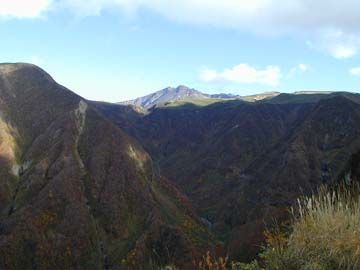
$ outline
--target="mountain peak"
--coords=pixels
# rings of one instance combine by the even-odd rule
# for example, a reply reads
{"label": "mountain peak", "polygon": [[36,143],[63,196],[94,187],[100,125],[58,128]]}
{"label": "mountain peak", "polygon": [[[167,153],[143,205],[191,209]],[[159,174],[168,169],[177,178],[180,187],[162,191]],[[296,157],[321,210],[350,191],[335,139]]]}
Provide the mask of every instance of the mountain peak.
{"label": "mountain peak", "polygon": [[176,87],[172,87],[170,86],[162,90],[158,91],[159,92],[163,91],[172,92],[182,92],[186,91],[191,92],[196,92],[201,93],[201,92],[193,88],[191,88],[185,85],[180,85]]}
{"label": "mountain peak", "polygon": [[133,100],[122,102],[119,104],[131,105],[144,108],[149,109],[155,106],[158,106],[170,102],[181,100],[191,100],[198,99],[211,98],[210,96],[199,91],[188,87],[184,85],[180,85],[176,88],[172,87],[168,87],[151,94]]}

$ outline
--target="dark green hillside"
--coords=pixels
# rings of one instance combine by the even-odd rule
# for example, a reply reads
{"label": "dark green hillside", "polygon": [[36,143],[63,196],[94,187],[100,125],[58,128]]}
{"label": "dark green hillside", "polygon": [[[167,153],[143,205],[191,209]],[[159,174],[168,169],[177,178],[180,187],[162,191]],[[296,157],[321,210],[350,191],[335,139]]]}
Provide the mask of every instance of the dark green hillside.
{"label": "dark green hillside", "polygon": [[320,185],[335,182],[350,170],[349,164],[357,162],[356,156],[360,149],[360,105],[357,101],[358,95],[346,93],[330,93],[332,94],[281,95],[262,101],[251,103],[237,100],[220,102],[204,106],[188,105],[155,109],[146,115],[134,113],[130,107],[95,105],[105,116],[139,140],[152,157],[162,175],[174,182],[190,198],[200,216],[207,219],[212,225],[212,229],[220,239],[224,240],[232,258],[239,259],[253,258],[262,242],[264,225],[276,218],[282,219],[286,217],[287,209],[300,194],[310,192]]}

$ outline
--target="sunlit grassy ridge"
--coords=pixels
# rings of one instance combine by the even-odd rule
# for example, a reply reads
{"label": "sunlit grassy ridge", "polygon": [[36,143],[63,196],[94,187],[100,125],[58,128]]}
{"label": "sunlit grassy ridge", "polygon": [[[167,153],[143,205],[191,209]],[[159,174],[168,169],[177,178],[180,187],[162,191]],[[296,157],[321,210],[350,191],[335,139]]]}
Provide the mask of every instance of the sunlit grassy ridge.
{"label": "sunlit grassy ridge", "polygon": [[220,102],[224,102],[224,100],[222,99],[212,99],[208,98],[210,99],[198,99],[180,100],[172,102],[169,102],[163,105],[166,107],[177,107],[186,105],[205,106],[215,103]]}

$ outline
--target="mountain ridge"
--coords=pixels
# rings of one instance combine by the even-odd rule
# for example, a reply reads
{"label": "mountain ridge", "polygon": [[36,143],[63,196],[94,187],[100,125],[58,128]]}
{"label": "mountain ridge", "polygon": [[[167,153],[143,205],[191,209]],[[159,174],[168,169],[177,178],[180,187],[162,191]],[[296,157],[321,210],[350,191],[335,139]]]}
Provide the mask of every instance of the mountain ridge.
{"label": "mountain ridge", "polygon": [[101,115],[92,103],[59,85],[43,70],[32,65],[22,64],[7,64],[0,67],[0,126],[4,128],[0,132],[0,269],[142,269],[152,263],[162,265],[176,261],[180,266],[189,263],[192,257],[203,253],[216,241],[194,212],[184,196],[164,177],[158,176],[154,170],[152,159],[139,142]]}
{"label": "mountain ridge", "polygon": [[283,93],[274,91],[266,92],[244,96],[229,93],[211,94],[207,94],[193,88],[182,85],[175,88],[171,86],[144,96],[131,100],[120,102],[116,104],[133,106],[136,110],[144,112],[157,107],[177,106],[182,105],[187,103],[202,106],[214,103],[235,100],[250,102],[267,102],[271,103],[276,102],[304,102],[301,100],[306,100],[310,102],[315,102],[321,99],[326,98],[332,95],[356,95],[356,93],[347,92],[321,91],[296,91],[292,93]]}

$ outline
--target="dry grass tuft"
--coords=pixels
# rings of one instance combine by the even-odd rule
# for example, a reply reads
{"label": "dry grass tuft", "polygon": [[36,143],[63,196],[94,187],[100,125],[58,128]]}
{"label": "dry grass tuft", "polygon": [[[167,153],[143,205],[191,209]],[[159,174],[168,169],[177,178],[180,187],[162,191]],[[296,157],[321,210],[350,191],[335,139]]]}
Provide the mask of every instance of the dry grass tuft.
{"label": "dry grass tuft", "polygon": [[194,269],[201,270],[227,270],[228,261],[228,257],[224,257],[215,258],[211,256],[210,252],[207,252],[205,256],[198,262],[194,262]]}

